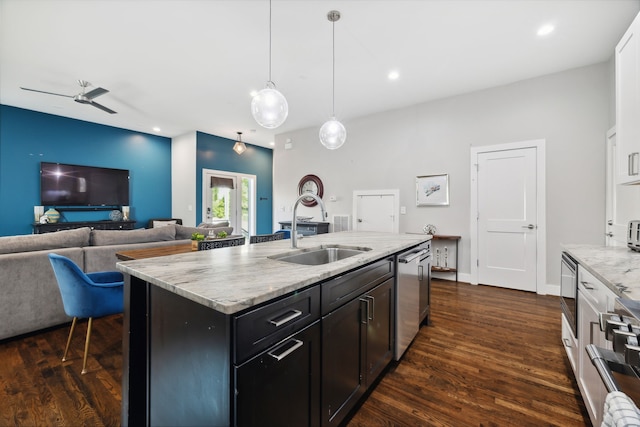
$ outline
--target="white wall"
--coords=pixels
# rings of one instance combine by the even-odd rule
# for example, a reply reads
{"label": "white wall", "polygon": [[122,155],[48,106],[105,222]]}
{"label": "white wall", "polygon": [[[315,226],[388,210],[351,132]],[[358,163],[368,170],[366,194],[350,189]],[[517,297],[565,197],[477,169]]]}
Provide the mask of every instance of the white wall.
{"label": "white wall", "polygon": [[[605,136],[610,124],[610,63],[603,63],[476,92],[343,122],[348,132],[346,144],[336,151],[326,150],[318,141],[318,130],[325,118],[318,117],[318,127],[277,135],[274,153],[274,228],[278,221],[291,219],[290,209],[296,197],[299,178],[311,172],[323,179],[328,215],[352,213],[352,190],[400,189],[400,206],[405,206],[408,212],[400,218],[400,232],[420,232],[426,223],[437,225],[439,234],[461,234],[460,267],[463,281],[470,271],[469,242],[470,186],[469,166],[470,147],[545,138],[547,146],[547,283],[559,284],[561,243],[604,244],[605,180]],[[415,176],[448,172],[450,176],[450,207],[415,207]],[[319,209],[302,207],[297,214],[320,217]],[[294,148],[285,151],[284,142],[290,138]],[[331,194],[338,199],[334,202],[328,201]]]}
{"label": "white wall", "polygon": [[172,170],[172,218],[181,218],[185,226],[196,226],[196,180],[201,178],[197,175],[193,175],[196,170],[196,151],[197,143],[196,132],[191,132],[184,135],[176,137],[172,139],[172,151],[171,149],[172,162],[171,166]]}

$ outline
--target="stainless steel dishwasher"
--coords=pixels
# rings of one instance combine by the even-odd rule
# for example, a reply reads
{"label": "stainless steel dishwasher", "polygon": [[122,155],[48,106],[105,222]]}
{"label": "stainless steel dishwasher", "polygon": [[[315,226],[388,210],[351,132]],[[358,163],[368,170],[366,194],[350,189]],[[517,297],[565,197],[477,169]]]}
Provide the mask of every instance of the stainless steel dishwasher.
{"label": "stainless steel dishwasher", "polygon": [[420,272],[420,262],[429,252],[427,244],[423,244],[399,255],[397,259],[396,313],[396,341],[394,355],[394,360],[399,360],[413,340],[419,330],[420,324]]}

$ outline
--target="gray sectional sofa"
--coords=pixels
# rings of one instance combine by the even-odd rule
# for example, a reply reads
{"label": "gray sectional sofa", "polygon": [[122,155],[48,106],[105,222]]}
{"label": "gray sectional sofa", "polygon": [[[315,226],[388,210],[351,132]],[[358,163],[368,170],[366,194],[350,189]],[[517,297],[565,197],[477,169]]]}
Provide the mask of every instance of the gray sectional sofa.
{"label": "gray sectional sofa", "polygon": [[[116,253],[125,250],[189,243],[191,234],[197,231],[203,233],[203,227],[189,227],[178,225],[169,225],[157,228],[129,230],[94,230],[83,228],[52,233],[0,237],[0,340],[68,322],[70,318],[65,314],[56,279],[48,259],[48,254],[53,252],[70,258],[86,272],[105,271],[115,271],[117,262]],[[212,228],[214,234],[223,231],[232,234],[233,228],[229,227]],[[209,229],[205,229],[204,235],[208,233]]]}

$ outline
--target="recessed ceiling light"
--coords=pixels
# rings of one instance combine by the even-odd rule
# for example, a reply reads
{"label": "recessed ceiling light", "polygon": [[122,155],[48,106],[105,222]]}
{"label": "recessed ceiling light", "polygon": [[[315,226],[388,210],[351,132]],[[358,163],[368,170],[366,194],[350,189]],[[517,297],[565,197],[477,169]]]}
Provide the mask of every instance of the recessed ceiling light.
{"label": "recessed ceiling light", "polygon": [[537,34],[539,36],[544,36],[548,35],[554,31],[555,27],[551,24],[545,24],[538,29]]}
{"label": "recessed ceiling light", "polygon": [[399,77],[399,73],[396,71],[391,71],[388,75],[388,79],[391,80],[397,80]]}
{"label": "recessed ceiling light", "polygon": [[160,132],[161,130],[160,128],[156,126],[157,127],[153,127],[153,131],[156,132]]}

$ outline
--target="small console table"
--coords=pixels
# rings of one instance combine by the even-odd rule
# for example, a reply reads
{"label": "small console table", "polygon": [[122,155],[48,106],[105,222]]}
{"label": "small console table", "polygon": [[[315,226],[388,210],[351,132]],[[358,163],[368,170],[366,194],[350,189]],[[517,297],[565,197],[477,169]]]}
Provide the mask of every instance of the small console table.
{"label": "small console table", "polygon": [[40,224],[42,223],[34,223],[33,226],[34,234],[39,234],[87,227],[98,230],[132,230],[136,221],[130,220],[124,221],[101,220],[103,221],[66,222],[48,223]]}
{"label": "small console table", "polygon": [[[304,235],[311,235],[324,234],[328,233],[329,226],[329,222],[315,222],[297,221],[297,233]],[[282,221],[278,223],[281,225],[281,230],[290,230],[292,227],[292,221]]]}
{"label": "small console table", "polygon": [[[431,272],[455,273],[456,283],[458,280],[458,244],[462,236],[448,235],[433,235],[432,240],[434,243],[438,241],[448,241],[455,242],[455,258],[454,267],[448,267],[438,266],[432,265]],[[435,260],[435,255],[433,259]],[[435,250],[435,247],[432,249]]]}

